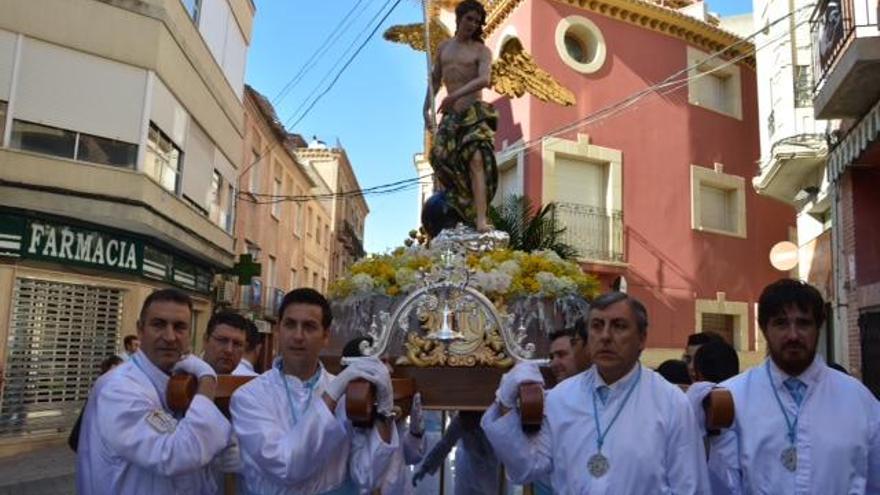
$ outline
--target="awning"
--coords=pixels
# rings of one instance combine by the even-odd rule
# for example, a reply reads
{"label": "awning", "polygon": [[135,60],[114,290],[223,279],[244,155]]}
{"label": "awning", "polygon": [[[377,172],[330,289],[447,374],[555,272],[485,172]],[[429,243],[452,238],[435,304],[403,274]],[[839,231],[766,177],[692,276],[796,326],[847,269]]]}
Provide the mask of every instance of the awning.
{"label": "awning", "polygon": [[827,171],[830,182],[836,182],[848,166],[864,152],[872,142],[878,139],[880,132],[880,101],[878,101],[868,113],[832,151],[829,157]]}

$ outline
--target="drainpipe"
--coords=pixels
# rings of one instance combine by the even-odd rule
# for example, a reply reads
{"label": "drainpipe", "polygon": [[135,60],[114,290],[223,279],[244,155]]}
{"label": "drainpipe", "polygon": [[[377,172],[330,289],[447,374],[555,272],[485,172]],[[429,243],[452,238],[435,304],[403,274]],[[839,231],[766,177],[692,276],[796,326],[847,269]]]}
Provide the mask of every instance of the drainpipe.
{"label": "drainpipe", "polygon": [[842,238],[842,218],[840,206],[840,177],[831,184],[832,199],[831,203],[832,213],[832,270],[834,282],[834,294],[836,301],[834,305],[834,360],[848,369],[853,370],[849,361],[848,316],[848,310],[847,277],[843,269],[845,263]]}

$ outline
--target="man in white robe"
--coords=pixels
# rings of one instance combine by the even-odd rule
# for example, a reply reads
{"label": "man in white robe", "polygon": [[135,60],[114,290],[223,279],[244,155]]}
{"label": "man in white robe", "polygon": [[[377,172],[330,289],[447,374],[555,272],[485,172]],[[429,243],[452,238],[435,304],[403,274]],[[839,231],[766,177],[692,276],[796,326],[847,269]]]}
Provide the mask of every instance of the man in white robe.
{"label": "man in white robe", "polygon": [[[272,368],[237,390],[231,400],[231,410],[234,429],[240,443],[246,492],[255,494],[272,495],[357,494],[379,488],[399,441],[391,416],[393,404],[390,376],[385,365],[375,358],[352,358],[349,365],[337,376],[330,375],[320,364],[319,355],[329,342],[332,319],[329,304],[321,294],[311,289],[296,289],[285,296],[279,309],[278,337],[280,357],[275,360]],[[364,379],[375,385],[380,419],[369,429],[356,428],[346,419],[344,401],[340,400],[349,382],[356,379]]]}
{"label": "man in white robe", "polygon": [[527,483],[549,476],[555,493],[562,495],[631,494],[708,494],[708,479],[703,447],[694,415],[684,394],[653,371],[640,365],[639,356],[645,345],[648,322],[645,308],[640,302],[624,293],[615,292],[601,296],[593,302],[588,315],[588,348],[594,365],[589,370],[564,381],[547,393],[545,401],[545,416],[540,432],[530,435],[523,432],[516,403],[520,384],[543,381],[537,366],[521,362],[503,377],[494,403],[483,418],[482,427],[514,483]]}
{"label": "man in white robe", "polygon": [[[77,459],[76,483],[78,493],[91,495],[214,494],[219,490],[209,468],[209,463],[228,443],[232,427],[213,402],[217,377],[209,365],[191,354],[185,354],[189,349],[192,315],[192,302],[186,294],[171,288],[153,292],[144,302],[137,326],[141,347],[131,358],[112,373],[105,374],[96,382],[86,406],[81,429]],[[198,390],[186,414],[178,419],[167,407],[166,393],[167,383],[172,372],[185,372],[198,377]]]}
{"label": "man in white robe", "polygon": [[257,376],[256,365],[262,353],[264,342],[264,335],[260,333],[256,326],[252,321],[248,320],[248,327],[246,330],[246,348],[237,367],[232,372],[233,375],[242,376]]}
{"label": "man in white robe", "polygon": [[725,488],[716,493],[784,495],[788,494],[809,495],[842,494],[851,495],[880,494],[880,403],[859,381],[828,367],[816,353],[820,329],[825,319],[824,301],[816,289],[800,281],[783,279],[766,287],[759,298],[758,322],[767,343],[770,356],[762,364],[720,384],[732,392],[736,412],[734,425],[711,443],[709,466],[712,473],[723,481]]}

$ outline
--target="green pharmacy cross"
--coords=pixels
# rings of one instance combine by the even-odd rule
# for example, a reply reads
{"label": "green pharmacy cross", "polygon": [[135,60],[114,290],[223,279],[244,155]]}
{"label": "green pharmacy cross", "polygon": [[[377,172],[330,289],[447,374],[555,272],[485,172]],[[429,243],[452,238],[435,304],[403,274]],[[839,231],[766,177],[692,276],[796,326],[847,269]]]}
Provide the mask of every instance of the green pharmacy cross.
{"label": "green pharmacy cross", "polygon": [[252,277],[261,275],[261,264],[254,262],[251,254],[241,254],[239,257],[239,262],[234,265],[231,272],[234,275],[238,276],[239,285],[250,285]]}

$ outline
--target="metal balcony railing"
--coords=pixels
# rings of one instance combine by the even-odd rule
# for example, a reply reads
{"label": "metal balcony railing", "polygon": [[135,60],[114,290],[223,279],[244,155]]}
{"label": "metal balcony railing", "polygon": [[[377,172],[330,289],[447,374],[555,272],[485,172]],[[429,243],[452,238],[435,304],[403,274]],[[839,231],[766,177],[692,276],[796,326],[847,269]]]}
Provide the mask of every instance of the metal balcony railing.
{"label": "metal balcony railing", "polygon": [[555,216],[559,222],[566,230],[563,236],[563,241],[577,249],[580,259],[587,261],[624,262],[623,221],[623,215],[621,211],[611,210],[583,204],[563,202],[556,202]]}
{"label": "metal balcony railing", "polygon": [[813,55],[814,93],[822,86],[845,48],[855,36],[858,28],[867,27],[873,27],[876,31],[878,24],[878,0],[820,0],[810,19],[811,34],[813,45]]}

